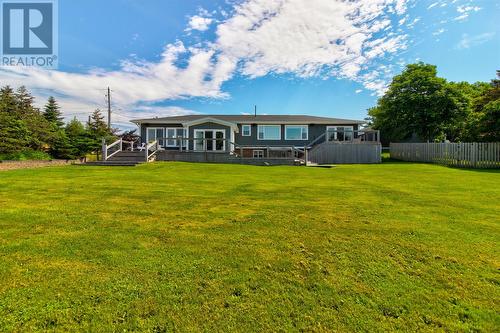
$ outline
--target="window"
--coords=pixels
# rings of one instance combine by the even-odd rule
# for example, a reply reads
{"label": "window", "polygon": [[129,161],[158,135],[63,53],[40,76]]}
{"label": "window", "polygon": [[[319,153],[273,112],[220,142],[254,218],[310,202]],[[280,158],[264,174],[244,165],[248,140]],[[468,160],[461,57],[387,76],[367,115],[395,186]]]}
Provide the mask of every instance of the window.
{"label": "window", "polygon": [[258,128],[258,139],[261,140],[281,140],[281,125],[259,125]]}
{"label": "window", "polygon": [[327,129],[327,137],[328,141],[340,141],[338,142],[352,141],[353,139],[354,129],[353,131],[353,126],[328,126]]}
{"label": "window", "polygon": [[308,126],[306,125],[288,125],[286,126],[285,127],[285,139],[288,140],[308,140]]}
{"label": "window", "polygon": [[264,156],[264,151],[262,150],[253,150],[253,158],[263,158]]}
{"label": "window", "polygon": [[157,140],[160,146],[163,146],[164,142],[163,143],[164,133],[164,128],[147,128],[147,135],[146,140],[149,144],[150,143],[156,140]]}
{"label": "window", "polygon": [[251,125],[242,125],[242,136],[251,136]]}
{"label": "window", "polygon": [[[166,140],[166,146],[169,147],[179,147],[181,143],[181,140],[177,140],[177,138],[185,138],[186,132],[187,131],[183,128],[166,128],[166,136],[169,140]],[[184,142],[182,147],[186,147],[186,142]]]}

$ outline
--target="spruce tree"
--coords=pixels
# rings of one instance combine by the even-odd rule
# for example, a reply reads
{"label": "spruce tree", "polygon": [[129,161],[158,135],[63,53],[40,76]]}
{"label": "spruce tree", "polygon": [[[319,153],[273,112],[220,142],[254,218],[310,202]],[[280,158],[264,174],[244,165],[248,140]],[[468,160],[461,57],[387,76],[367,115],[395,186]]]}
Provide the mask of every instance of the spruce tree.
{"label": "spruce tree", "polygon": [[5,85],[0,91],[0,153],[10,153],[22,151],[29,141],[30,136],[29,131],[24,121],[19,116],[14,92],[11,87]]}
{"label": "spruce tree", "polygon": [[57,102],[53,96],[50,96],[46,105],[45,104],[44,115],[45,119],[50,123],[55,125],[58,129],[61,129],[64,125],[63,118],[61,113],[60,108]]}
{"label": "spruce tree", "polygon": [[26,88],[25,86],[20,86],[17,90],[15,94],[16,103],[18,108],[18,111],[21,117],[29,116],[32,112],[34,108],[33,106],[34,98],[31,94]]}
{"label": "spruce tree", "polygon": [[88,129],[89,136],[92,142],[92,151],[96,152],[98,156],[101,149],[102,139],[104,139],[108,142],[113,140],[114,135],[112,131],[108,127],[105,121],[100,109],[96,109],[92,114],[87,125]]}

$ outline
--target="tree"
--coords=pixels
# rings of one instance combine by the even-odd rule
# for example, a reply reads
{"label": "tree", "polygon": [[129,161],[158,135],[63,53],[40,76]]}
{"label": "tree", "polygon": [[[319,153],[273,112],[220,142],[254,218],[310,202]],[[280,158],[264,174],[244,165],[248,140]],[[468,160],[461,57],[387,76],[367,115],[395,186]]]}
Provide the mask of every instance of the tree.
{"label": "tree", "polygon": [[0,91],[0,153],[7,153],[18,152],[24,149],[29,140],[29,131],[24,122],[19,116],[17,111],[18,109],[14,92],[11,87],[5,86]]}
{"label": "tree", "polygon": [[53,141],[55,134],[50,125],[45,119],[39,109],[33,106],[34,98],[28,90],[23,85],[15,92],[16,113],[18,118],[24,122],[29,131],[29,137],[25,148],[37,151],[40,150],[48,150]]}
{"label": "tree", "polygon": [[449,85],[445,79],[437,77],[436,66],[422,63],[408,65],[402,73],[394,77],[387,92],[378,101],[377,106],[369,110],[369,114],[373,119],[373,127],[381,131],[385,141],[395,141],[406,140],[416,135],[421,140],[440,140],[446,137],[453,139],[457,134],[459,125],[466,118],[467,100],[460,90],[453,86]]}
{"label": "tree", "polygon": [[25,86],[20,86],[17,90],[15,94],[15,98],[17,106],[18,111],[21,116],[28,116],[31,110],[32,112],[33,106],[34,98],[26,88]]}
{"label": "tree", "polygon": [[101,112],[100,109],[96,109],[92,114],[87,125],[87,129],[91,143],[92,151],[97,153],[98,157],[101,149],[102,139],[104,139],[108,142],[115,138],[113,131],[110,129],[108,127],[104,120],[104,117]]}
{"label": "tree", "polygon": [[54,125],[57,129],[61,129],[64,125],[63,118],[58,104],[53,96],[50,96],[48,99],[46,106],[45,104],[44,114],[43,114],[46,120],[50,123]]}
{"label": "tree", "polygon": [[75,118],[66,126],[65,131],[72,149],[72,158],[74,159],[78,158],[83,159],[88,153],[92,152],[93,147],[92,142],[93,142],[89,134],[81,122]]}
{"label": "tree", "polygon": [[492,80],[489,87],[477,101],[475,108],[476,110],[480,110],[480,126],[479,124],[480,139],[484,141],[500,141],[500,71],[497,71],[497,79]]}

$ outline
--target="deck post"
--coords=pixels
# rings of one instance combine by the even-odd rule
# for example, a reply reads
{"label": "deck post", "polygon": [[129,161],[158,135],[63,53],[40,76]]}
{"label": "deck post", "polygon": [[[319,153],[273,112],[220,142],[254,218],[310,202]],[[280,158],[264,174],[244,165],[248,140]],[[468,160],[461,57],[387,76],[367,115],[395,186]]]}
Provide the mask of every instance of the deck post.
{"label": "deck post", "polygon": [[103,137],[102,139],[102,151],[103,161],[106,161],[107,159],[107,150],[106,141]]}
{"label": "deck post", "polygon": [[304,148],[304,153],[305,165],[307,168],[308,164],[308,150],[306,145]]}

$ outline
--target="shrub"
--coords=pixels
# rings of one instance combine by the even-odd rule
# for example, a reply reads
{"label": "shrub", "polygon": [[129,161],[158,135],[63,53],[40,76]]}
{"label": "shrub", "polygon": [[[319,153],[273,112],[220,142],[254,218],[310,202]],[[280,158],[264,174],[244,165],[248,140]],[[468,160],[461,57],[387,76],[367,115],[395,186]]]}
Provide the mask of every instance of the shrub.
{"label": "shrub", "polygon": [[17,152],[2,154],[0,154],[0,160],[14,160],[18,161],[29,160],[51,160],[52,158],[48,153],[40,151],[26,150],[24,151]]}

